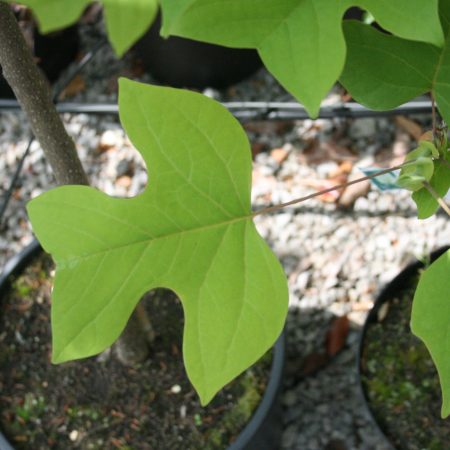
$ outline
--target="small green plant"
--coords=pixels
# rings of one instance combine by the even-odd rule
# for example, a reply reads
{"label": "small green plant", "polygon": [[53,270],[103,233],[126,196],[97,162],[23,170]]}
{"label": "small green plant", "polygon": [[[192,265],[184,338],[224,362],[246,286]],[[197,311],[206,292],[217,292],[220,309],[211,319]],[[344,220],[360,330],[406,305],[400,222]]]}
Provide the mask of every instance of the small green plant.
{"label": "small green plant", "polygon": [[21,280],[17,280],[14,284],[14,287],[20,295],[22,298],[26,298],[32,291],[32,287],[24,280],[20,279]]}
{"label": "small green plant", "polygon": [[44,397],[40,396],[36,396],[32,393],[28,393],[25,397],[23,405],[18,405],[16,409],[16,415],[26,422],[30,420],[43,415],[46,410],[46,406],[44,401]]}
{"label": "small green plant", "polygon": [[[88,187],[60,187],[30,202],[29,212],[35,230],[44,247],[52,253],[57,263],[53,307],[54,361],[59,362],[100,352],[116,339],[141,295],[150,288],[161,286],[173,289],[182,299],[186,317],[184,356],[188,374],[204,404],[225,384],[261,356],[280,334],[287,308],[287,286],[280,265],[254,229],[253,217],[303,201],[312,196],[255,212],[250,207],[250,151],[244,133],[230,114],[213,101],[196,94],[165,88],[151,87],[121,80],[119,105],[122,124],[146,160],[151,182],[144,194],[133,199],[113,199]],[[450,124],[450,0],[251,0],[162,0],[163,32],[233,47],[256,48],[272,74],[316,116],[323,97],[338,78],[357,101],[376,110],[389,110],[422,93],[431,92],[445,121]],[[442,416],[450,415],[450,298],[450,252],[446,253],[423,273],[415,296],[412,320],[413,331],[425,341],[438,368],[443,392]],[[412,191],[422,219],[434,214],[440,205],[449,212],[443,198],[450,186],[450,164],[446,131],[439,130],[434,119],[433,137],[422,141],[401,167],[399,185]],[[51,27],[67,25],[69,18],[61,19],[59,7],[70,5],[70,21],[76,18],[88,1],[27,1],[44,23],[51,22]],[[368,10],[389,35],[373,29],[368,24],[341,20],[346,8],[356,5]],[[119,0],[104,0],[105,9],[126,14],[154,1],[132,0],[124,7]],[[121,54],[125,45],[115,45]],[[111,20],[113,30],[119,24]]]}

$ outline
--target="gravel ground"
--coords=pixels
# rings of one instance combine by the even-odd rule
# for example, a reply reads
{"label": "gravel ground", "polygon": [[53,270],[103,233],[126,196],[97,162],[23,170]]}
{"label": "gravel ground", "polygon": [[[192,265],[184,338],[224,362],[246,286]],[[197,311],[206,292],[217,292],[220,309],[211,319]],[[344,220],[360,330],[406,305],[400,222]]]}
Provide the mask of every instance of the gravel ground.
{"label": "gravel ground", "polygon": [[[442,214],[424,221],[417,221],[414,205],[405,191],[382,192],[367,184],[356,189],[308,201],[297,207],[257,218],[257,226],[282,262],[289,280],[291,306],[287,324],[288,356],[284,395],[285,425],[282,448],[286,450],[372,450],[386,448],[367,416],[359,396],[355,368],[356,351],[360,327],[378,292],[413,256],[421,256],[448,242],[450,223]],[[417,117],[412,121],[402,118],[382,119],[295,121],[280,123],[250,123],[245,126],[255,155],[252,200],[255,208],[286,201],[317,191],[358,175],[358,167],[396,164],[412,145],[419,129],[429,126],[427,117]],[[134,196],[146,186],[147,177],[141,159],[124,134],[115,116],[64,115],[67,130],[75,139],[80,156],[93,184],[110,195]],[[14,253],[31,241],[32,235],[25,211],[26,202],[55,184],[38,143],[34,143],[0,229],[0,267]],[[65,94],[72,101],[116,101],[117,75],[137,77],[138,71],[131,55],[118,62],[108,47],[104,48],[82,73],[77,90]],[[29,139],[29,127],[22,113],[1,113],[0,118],[0,188],[3,193]],[[208,94],[222,100],[289,100],[290,96],[262,69],[252,79],[224,92],[208,90]],[[330,330],[338,324],[337,317],[347,318],[351,329],[338,345],[335,357],[330,350]],[[89,47],[99,35],[98,30],[83,25],[84,46]],[[139,74],[141,79],[151,82],[151,76]]]}

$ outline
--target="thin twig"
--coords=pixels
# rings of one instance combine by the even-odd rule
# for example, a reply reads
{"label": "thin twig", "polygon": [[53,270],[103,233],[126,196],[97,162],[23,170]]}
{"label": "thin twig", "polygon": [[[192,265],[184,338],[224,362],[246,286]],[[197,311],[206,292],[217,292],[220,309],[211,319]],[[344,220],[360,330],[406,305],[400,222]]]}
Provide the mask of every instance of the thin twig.
{"label": "thin twig", "polygon": [[390,173],[412,163],[416,162],[416,158],[412,160],[408,161],[401,164],[388,169],[384,169],[374,174],[368,176],[362,177],[352,181],[334,186],[325,190],[310,194],[306,196],[292,200],[288,202],[276,205],[269,207],[263,208],[252,213],[252,218],[259,215],[273,212],[284,208],[290,206],[301,203],[308,200],[322,195],[336,190],[342,189],[355,184],[368,180],[372,179],[385,174]]}
{"label": "thin twig", "polygon": [[424,182],[423,184],[424,186],[438,203],[446,213],[450,216],[450,208],[443,199],[428,182]]}

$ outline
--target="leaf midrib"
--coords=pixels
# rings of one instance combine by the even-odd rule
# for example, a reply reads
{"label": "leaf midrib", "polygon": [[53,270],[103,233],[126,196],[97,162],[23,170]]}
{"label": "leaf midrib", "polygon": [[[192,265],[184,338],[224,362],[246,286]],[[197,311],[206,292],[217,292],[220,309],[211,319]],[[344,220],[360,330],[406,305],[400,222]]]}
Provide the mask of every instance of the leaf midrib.
{"label": "leaf midrib", "polygon": [[168,239],[175,236],[199,232],[223,226],[228,226],[241,221],[251,220],[253,217],[253,213],[249,213],[249,214],[202,226],[198,227],[189,228],[185,230],[179,230],[146,239],[141,239],[133,242],[129,242],[124,244],[115,246],[105,249],[83,255],[70,259],[58,258],[57,262],[61,261],[64,262],[76,262],[80,261],[104,254],[104,253],[111,252],[141,244],[149,245],[154,242],[161,240]]}

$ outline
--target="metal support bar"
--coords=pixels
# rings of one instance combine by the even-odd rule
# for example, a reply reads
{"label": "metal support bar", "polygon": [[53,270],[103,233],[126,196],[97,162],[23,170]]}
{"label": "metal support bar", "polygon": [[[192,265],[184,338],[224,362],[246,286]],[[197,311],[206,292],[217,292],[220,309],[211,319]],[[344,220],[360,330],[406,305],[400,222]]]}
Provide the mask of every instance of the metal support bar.
{"label": "metal support bar", "polygon": [[[310,117],[303,106],[294,102],[224,102],[223,105],[238,119],[243,121],[258,120],[304,120]],[[427,114],[431,113],[431,101],[427,100],[416,100],[404,104],[390,111],[373,111],[359,104],[352,102],[322,107],[319,113],[319,118],[327,119],[338,118],[351,118],[380,117],[396,115],[404,115]],[[118,108],[117,104],[107,103],[82,103],[62,102],[57,105],[57,110],[61,113],[82,114],[95,114],[99,115],[106,114],[118,115]],[[15,111],[21,109],[16,100],[0,100],[0,111]]]}

